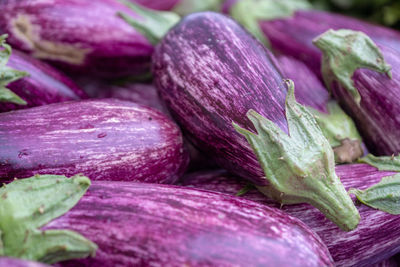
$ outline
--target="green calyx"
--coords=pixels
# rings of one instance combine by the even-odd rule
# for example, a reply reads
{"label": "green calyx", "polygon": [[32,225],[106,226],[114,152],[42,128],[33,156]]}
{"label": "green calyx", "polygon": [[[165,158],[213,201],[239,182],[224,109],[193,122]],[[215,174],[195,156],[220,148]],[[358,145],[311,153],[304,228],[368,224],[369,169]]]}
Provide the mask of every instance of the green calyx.
{"label": "green calyx", "polygon": [[319,209],[329,219],[345,231],[353,230],[359,224],[360,216],[352,201],[335,173],[334,155],[331,146],[319,127],[312,114],[295,100],[293,82],[289,80],[286,102],[286,115],[290,136],[285,133],[275,124],[252,110],[247,113],[248,118],[252,121],[257,131],[258,135],[240,127],[237,123],[232,124],[240,134],[244,135],[255,153],[269,183],[269,186],[257,187],[261,192],[283,204],[308,203]]}
{"label": "green calyx", "polygon": [[381,171],[393,171],[400,172],[400,156],[387,156],[377,157],[371,154],[368,154],[368,155],[360,159],[359,160],[360,163],[365,163],[370,165],[376,168]]}
{"label": "green calyx", "polygon": [[8,84],[28,75],[28,73],[12,69],[6,66],[12,51],[11,47],[5,42],[7,37],[6,33],[5,35],[0,35],[0,102],[8,102],[21,105],[25,105],[28,103],[21,98],[10,90],[6,88]]}
{"label": "green calyx", "polygon": [[67,177],[55,175],[40,175],[29,178],[17,180],[0,188],[0,256],[4,256],[27,259],[52,264],[60,261],[78,258],[83,258],[94,254],[97,248],[96,244],[88,240],[79,234],[75,232],[67,230],[41,230],[39,229],[54,219],[64,214],[72,208],[80,199],[83,196],[90,185],[90,180],[86,177],[77,175],[68,179]]}
{"label": "green calyx", "polygon": [[296,10],[303,9],[307,9],[312,7],[307,1],[303,0],[287,0],[283,1],[279,0],[266,0],[262,1],[256,0],[239,0],[231,7],[230,11],[230,15],[243,26],[251,33],[261,42],[268,47],[270,47],[270,44],[266,36],[265,36],[260,28],[259,22],[262,21],[277,19],[291,17]]}
{"label": "green calyx", "polygon": [[319,48],[323,54],[321,71],[325,82],[328,88],[332,90],[332,85],[334,81],[337,81],[348,90],[355,99],[356,103],[360,104],[361,98],[359,93],[353,82],[352,77],[355,71],[360,68],[367,68],[381,73],[385,73],[391,78],[391,66],[386,63],[380,50],[372,40],[366,35],[364,33],[355,31],[342,29],[337,31],[329,30],[313,40],[313,44]]}
{"label": "green calyx", "polygon": [[206,11],[218,11],[223,1],[224,0],[200,0],[202,1],[196,0],[182,0],[174,7],[173,12],[174,12],[180,15],[184,16],[192,13]]}
{"label": "green calyx", "polygon": [[154,45],[158,43],[170,29],[173,26],[181,19],[177,14],[170,12],[161,11],[157,11],[149,9],[142,7],[137,4],[132,3],[126,0],[118,0],[130,8],[135,13],[140,17],[138,18],[132,17],[122,12],[119,12],[118,15],[139,32],[143,34],[147,38],[150,43]]}
{"label": "green calyx", "polygon": [[327,104],[328,114],[320,112],[318,110],[308,107],[309,111],[313,114],[324,135],[328,140],[331,146],[334,150],[335,158],[335,163],[352,163],[363,155],[363,150],[361,146],[362,140],[353,120],[342,110],[336,101],[331,101]]}
{"label": "green calyx", "polygon": [[368,206],[391,214],[398,215],[400,214],[400,173],[393,176],[383,177],[381,181],[378,183],[365,190],[354,189],[350,189],[349,192],[350,194],[354,194],[360,202]]}

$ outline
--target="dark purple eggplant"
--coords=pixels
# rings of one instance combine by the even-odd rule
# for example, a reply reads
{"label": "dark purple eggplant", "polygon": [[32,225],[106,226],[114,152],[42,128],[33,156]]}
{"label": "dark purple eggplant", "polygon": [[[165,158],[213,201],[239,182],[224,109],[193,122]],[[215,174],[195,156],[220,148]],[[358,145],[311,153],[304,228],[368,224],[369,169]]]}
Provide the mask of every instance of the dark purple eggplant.
{"label": "dark purple eggplant", "polygon": [[375,155],[392,155],[400,152],[400,119],[398,115],[400,111],[400,71],[400,53],[393,49],[382,45],[377,47],[373,41],[362,33],[349,30],[341,30],[335,31],[331,30],[318,37],[314,42],[323,52],[322,72],[326,84],[334,96],[345,110],[355,121],[370,151]]}
{"label": "dark purple eggplant", "polygon": [[350,163],[361,157],[364,153],[362,145],[362,141],[354,122],[340,107],[337,102],[330,97],[329,93],[315,74],[303,63],[295,58],[282,55],[278,55],[277,58],[280,64],[279,65],[284,77],[293,80],[296,86],[295,94],[298,101],[309,108],[309,111],[313,113],[324,135],[334,149],[335,155],[335,161],[338,163]]}
{"label": "dark purple eggplant", "polygon": [[[295,101],[293,84],[288,82],[289,92],[276,65],[275,58],[258,42],[234,21],[225,16],[210,12],[188,15],[168,33],[156,49],[153,59],[153,71],[156,85],[174,117],[193,144],[224,168],[255,183],[262,192],[284,203],[311,203],[316,206],[327,216],[345,230],[354,229],[359,219],[357,210],[334,172],[334,155],[328,141],[323,135],[312,114]],[[258,136],[253,133],[257,128]]]}
{"label": "dark purple eggplant", "polygon": [[260,39],[266,41],[275,50],[303,61],[308,66],[316,73],[320,76],[321,56],[321,52],[312,44],[312,40],[329,29],[350,29],[363,32],[368,35],[376,42],[393,48],[400,51],[400,32],[395,30],[372,24],[350,17],[317,10],[312,10],[296,9],[302,5],[294,6],[295,1],[263,0],[264,1],[250,0],[238,0],[228,8],[232,17],[241,23],[256,36]]}
{"label": "dark purple eggplant", "polygon": [[[336,266],[364,266],[371,265],[388,258],[400,251],[400,229],[397,227],[400,221],[400,217],[364,206],[358,207],[361,217],[360,223],[356,229],[350,232],[343,232],[339,228],[322,216],[318,210],[306,204],[296,205],[286,205],[282,206],[278,203],[272,200],[267,198],[254,189],[252,189],[241,197],[257,202],[265,204],[272,207],[280,208],[287,213],[301,220],[317,233],[328,247],[335,262]],[[246,186],[246,182],[223,170],[215,170],[217,171],[200,172],[187,175],[182,180],[182,184],[186,186],[220,192],[235,195]],[[336,171],[346,189],[353,188],[358,188],[365,189],[378,182],[384,177],[395,174],[394,172],[380,171],[373,167],[365,164],[353,164],[351,165],[340,165],[336,167]]]}
{"label": "dark purple eggplant", "polygon": [[99,182],[93,182],[86,194],[74,208],[64,215],[47,224],[44,229],[68,229],[81,233],[99,246],[96,257],[60,263],[64,266],[164,266],[168,265],[177,266],[185,265],[196,266],[230,266],[234,264],[242,266],[332,266],[330,256],[325,246],[313,232],[307,229],[303,223],[276,209],[271,208],[243,199],[222,194],[196,190],[174,186],[167,186],[150,184],[115,182]]}
{"label": "dark purple eggplant", "polygon": [[70,79],[49,65],[39,61],[20,52],[13,49],[12,53],[8,59],[6,66],[15,70],[26,73],[26,76],[8,84],[6,87],[22,99],[25,103],[18,104],[10,103],[0,103],[0,112],[49,104],[67,101],[87,98],[87,95]]}
{"label": "dark purple eggplant", "polygon": [[81,173],[95,180],[119,180],[161,183],[174,183],[184,172],[188,163],[188,156],[184,147],[181,133],[177,125],[164,115],[155,110],[133,103],[111,99],[66,102],[10,112],[0,114],[0,143],[2,144],[0,152],[0,176],[3,180],[18,177],[27,177],[37,174],[60,174],[70,176]]}
{"label": "dark purple eggplant", "polygon": [[50,265],[46,265],[46,264],[35,262],[19,259],[14,258],[0,257],[0,267],[50,267]]}
{"label": "dark purple eggplant", "polygon": [[[80,0],[31,1],[27,0],[2,0],[0,4],[0,8],[3,14],[0,18],[0,33],[6,33],[10,35],[9,42],[16,48],[24,51],[39,59],[46,60],[68,71],[73,71],[79,73],[88,73],[104,77],[116,77],[128,75],[142,76],[149,74],[150,60],[154,49],[153,44],[175,23],[180,19],[176,14],[146,10],[132,3],[130,8],[115,0],[84,1]],[[129,20],[135,27],[130,26],[121,16]]]}

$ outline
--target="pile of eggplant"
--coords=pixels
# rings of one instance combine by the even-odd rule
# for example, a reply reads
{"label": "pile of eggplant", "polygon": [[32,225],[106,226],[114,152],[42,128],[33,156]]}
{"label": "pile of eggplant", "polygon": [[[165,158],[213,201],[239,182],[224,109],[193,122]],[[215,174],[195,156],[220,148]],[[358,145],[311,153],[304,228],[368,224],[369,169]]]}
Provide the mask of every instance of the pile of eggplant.
{"label": "pile of eggplant", "polygon": [[400,75],[400,32],[353,18],[317,10],[304,0],[174,0],[0,0],[0,267],[51,266],[396,266],[400,245]]}

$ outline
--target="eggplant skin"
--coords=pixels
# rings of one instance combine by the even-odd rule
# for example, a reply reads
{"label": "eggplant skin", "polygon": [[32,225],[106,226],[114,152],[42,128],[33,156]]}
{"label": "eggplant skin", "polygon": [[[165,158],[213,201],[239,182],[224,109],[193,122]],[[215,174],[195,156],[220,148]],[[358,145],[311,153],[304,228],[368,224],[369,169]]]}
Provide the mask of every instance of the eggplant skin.
{"label": "eggplant skin", "polygon": [[276,67],[276,61],[270,53],[244,29],[231,19],[223,15],[211,12],[202,12],[187,16],[168,33],[157,47],[153,57],[153,71],[155,83],[173,116],[181,126],[188,139],[198,148],[205,152],[221,166],[240,176],[246,177],[258,185],[263,185],[267,183],[262,170],[254,153],[245,138],[234,129],[231,122],[236,122],[242,127],[255,131],[254,127],[245,115],[251,108],[276,123],[283,131],[288,132],[284,108],[287,90],[284,84],[282,76]]}
{"label": "eggplant skin", "polygon": [[173,183],[184,173],[189,161],[187,151],[184,149],[182,135],[177,125],[158,111],[133,103],[111,99],[105,100],[86,100],[61,103],[4,113],[0,113],[0,142],[2,146],[0,153],[0,176],[4,179],[10,179],[15,177],[24,178],[39,174],[56,174],[70,176],[81,173],[93,180],[119,180],[156,183]]}
{"label": "eggplant skin", "polygon": [[45,229],[70,229],[80,233],[94,242],[99,246],[96,257],[60,263],[64,266],[231,266],[302,266],[333,266],[328,250],[315,233],[311,231],[300,221],[289,216],[277,209],[270,208],[244,199],[216,193],[175,186],[137,183],[95,181],[77,205],[67,213],[46,225]]}
{"label": "eggplant skin", "polygon": [[68,101],[88,98],[87,94],[80,88],[68,77],[51,66],[24,54],[14,49],[7,64],[8,67],[21,71],[27,72],[29,75],[7,85],[7,88],[15,93],[27,102],[27,105],[18,105],[10,103],[4,103],[0,102],[0,112],[10,111],[11,110],[20,109],[49,104]]}
{"label": "eggplant skin", "polygon": [[20,259],[4,257],[0,257],[0,267],[50,267],[50,265],[48,265],[41,263],[24,260]]}
{"label": "eggplant skin", "polygon": [[386,74],[382,74],[372,70],[364,69],[358,69],[352,77],[355,86],[361,97],[361,102],[359,106],[349,92],[337,82],[332,83],[332,94],[338,101],[348,114],[353,118],[369,149],[375,155],[387,155],[398,154],[400,150],[400,118],[398,114],[400,113],[400,52],[389,47],[379,46],[385,60],[392,68],[392,78],[388,78]]}
{"label": "eggplant skin", "polygon": [[273,49],[282,53],[296,58],[304,62],[310,68],[321,77],[321,73],[320,69],[321,63],[321,53],[319,49],[312,44],[312,40],[321,34],[330,29],[336,30],[341,29],[348,29],[365,32],[371,39],[379,44],[388,46],[400,52],[400,32],[380,26],[375,25],[353,18],[327,12],[312,10],[299,10],[294,13],[293,17],[279,19],[259,21],[261,29],[270,42]]}
{"label": "eggplant skin", "polygon": [[37,58],[45,60],[67,71],[97,75],[103,77],[118,77],[128,75],[143,75],[149,73],[151,55],[155,49],[146,38],[123,20],[117,16],[117,12],[121,11],[136,18],[139,16],[117,1],[111,0],[84,1],[80,0],[58,0],[42,1],[20,0],[1,0],[0,7],[2,14],[0,18],[0,33],[9,33],[8,42],[14,47],[30,54]]}
{"label": "eggplant skin", "polygon": [[[335,262],[335,266],[370,266],[392,256],[400,251],[400,230],[398,226],[400,222],[400,217],[367,207],[363,205],[358,207],[361,218],[360,223],[356,229],[350,232],[344,232],[326,218],[315,208],[307,204],[283,205],[282,210],[288,214],[301,220],[319,235],[328,248]],[[198,189],[207,190],[234,195],[246,185],[246,182],[238,178],[224,170],[215,170],[192,173],[182,178],[181,184],[187,186]],[[365,189],[380,181],[383,177],[395,174],[394,172],[380,171],[373,167],[365,164],[353,164],[349,165],[340,165],[336,166],[336,172],[346,189],[353,188]],[[281,205],[269,199],[254,189],[243,195],[243,198],[267,205],[271,207],[280,208]]]}
{"label": "eggplant skin", "polygon": [[181,2],[180,0],[129,0],[132,2],[139,4],[143,6],[151,9],[168,11],[172,10],[175,6]]}

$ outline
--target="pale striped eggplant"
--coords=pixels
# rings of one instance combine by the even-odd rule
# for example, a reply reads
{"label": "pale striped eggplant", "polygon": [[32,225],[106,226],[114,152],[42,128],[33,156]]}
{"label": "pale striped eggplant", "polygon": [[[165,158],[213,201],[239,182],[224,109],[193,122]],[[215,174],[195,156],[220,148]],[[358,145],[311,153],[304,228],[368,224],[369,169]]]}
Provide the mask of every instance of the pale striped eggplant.
{"label": "pale striped eggplant", "polygon": [[50,265],[46,265],[46,264],[35,262],[19,259],[14,258],[0,257],[0,267],[50,267]]}

